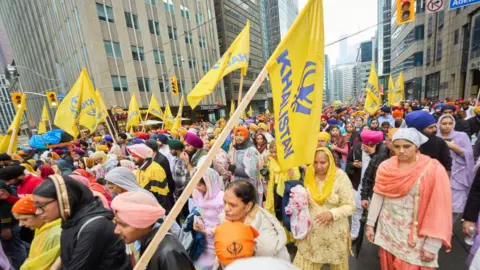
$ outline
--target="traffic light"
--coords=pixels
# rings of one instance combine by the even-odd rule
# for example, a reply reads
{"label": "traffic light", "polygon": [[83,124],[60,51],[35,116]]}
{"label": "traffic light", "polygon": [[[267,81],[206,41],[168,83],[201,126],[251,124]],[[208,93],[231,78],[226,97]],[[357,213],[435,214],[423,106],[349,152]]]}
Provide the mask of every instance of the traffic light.
{"label": "traffic light", "polygon": [[55,92],[46,92],[47,101],[48,101],[50,108],[57,108],[59,104],[57,96]]}
{"label": "traffic light", "polygon": [[176,76],[172,76],[171,78],[170,76],[170,82],[173,94],[178,95],[179,91],[178,86],[178,82]]}
{"label": "traffic light", "polygon": [[413,22],[415,17],[415,0],[396,0],[397,2],[397,6],[396,4],[397,10],[397,23],[398,25],[410,22]]}
{"label": "traffic light", "polygon": [[16,110],[20,109],[22,104],[22,93],[11,93],[11,98],[14,105],[15,109]]}

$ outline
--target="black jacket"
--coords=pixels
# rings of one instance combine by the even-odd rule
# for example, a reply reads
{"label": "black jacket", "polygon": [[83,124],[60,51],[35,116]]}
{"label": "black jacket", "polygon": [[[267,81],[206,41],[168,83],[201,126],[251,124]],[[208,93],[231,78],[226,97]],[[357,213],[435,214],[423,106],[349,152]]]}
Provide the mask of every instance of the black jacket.
{"label": "black jacket", "polygon": [[[126,247],[124,243],[118,235],[114,234],[113,213],[104,208],[101,202],[97,198],[80,207],[67,221],[62,224],[61,245],[61,251],[62,269],[74,270],[79,269],[117,270],[132,269],[130,261],[126,253]],[[98,216],[103,216],[86,224],[78,236],[81,227],[92,218]]]}
{"label": "black jacket", "polygon": [[441,138],[434,135],[429,137],[429,140],[420,147],[420,151],[421,153],[439,161],[444,167],[446,171],[450,172],[452,165],[452,160],[448,146],[442,138]]}
{"label": "black jacket", "polygon": [[[196,270],[192,262],[184,248],[178,241],[175,237],[168,233],[163,240],[159,244],[154,254],[148,263],[147,270],[161,270],[165,269],[172,270]],[[143,254],[155,235],[159,228],[156,228],[149,233],[144,239],[140,240],[141,244],[140,254],[143,255]]]}
{"label": "black jacket", "polygon": [[474,222],[476,222],[479,216],[480,208],[480,170],[477,170],[473,183],[471,187],[469,195],[466,204],[463,215],[463,219],[467,221]]}
{"label": "black jacket", "polygon": [[167,158],[161,153],[157,151],[154,158],[154,161],[158,163],[164,170],[166,174],[166,178],[168,185],[170,191],[168,195],[168,201],[169,199],[171,205],[175,205],[175,202],[173,194],[176,189],[176,184],[173,178],[169,162]]}
{"label": "black jacket", "polygon": [[473,116],[467,120],[467,122],[469,125],[472,135],[474,134],[477,135],[480,131],[480,118],[476,116]]}
{"label": "black jacket", "polygon": [[457,116],[455,118],[455,127],[454,129],[455,131],[464,132],[468,135],[469,139],[471,137],[472,133],[469,123],[465,120],[461,119]]}
{"label": "black jacket", "polygon": [[384,146],[381,151],[376,151],[375,154],[371,155],[371,159],[365,171],[364,176],[362,180],[361,200],[368,200],[372,197],[373,193],[373,189],[375,184],[375,179],[378,167],[384,161],[390,158],[391,154],[388,148]]}
{"label": "black jacket", "polygon": [[346,171],[346,172],[349,177],[351,182],[354,189],[357,190],[360,183],[361,177],[361,167],[357,168],[352,165],[355,160],[362,161],[362,150],[361,148],[362,144],[358,143],[354,145],[347,158]]}

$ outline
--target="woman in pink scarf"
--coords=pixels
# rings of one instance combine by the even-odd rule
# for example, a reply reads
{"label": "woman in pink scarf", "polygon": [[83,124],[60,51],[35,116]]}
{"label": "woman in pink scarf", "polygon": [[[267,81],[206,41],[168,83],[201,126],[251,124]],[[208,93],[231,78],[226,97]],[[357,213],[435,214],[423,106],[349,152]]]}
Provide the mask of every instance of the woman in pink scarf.
{"label": "woman in pink scarf", "polygon": [[83,184],[89,188],[92,192],[95,197],[98,197],[106,209],[110,209],[109,203],[108,201],[103,194],[99,192],[92,189],[90,185],[90,183],[88,179],[80,175],[75,174],[71,174],[70,177]]}
{"label": "woman in pink scarf", "polygon": [[194,206],[198,208],[201,215],[201,222],[194,223],[194,229],[203,233],[206,235],[206,246],[203,253],[200,256],[194,263],[197,268],[203,270],[212,270],[215,262],[215,254],[213,228],[221,223],[219,217],[223,210],[224,203],[223,202],[224,193],[222,190],[223,184],[221,179],[217,172],[213,168],[208,168],[203,175],[203,176],[193,193]]}

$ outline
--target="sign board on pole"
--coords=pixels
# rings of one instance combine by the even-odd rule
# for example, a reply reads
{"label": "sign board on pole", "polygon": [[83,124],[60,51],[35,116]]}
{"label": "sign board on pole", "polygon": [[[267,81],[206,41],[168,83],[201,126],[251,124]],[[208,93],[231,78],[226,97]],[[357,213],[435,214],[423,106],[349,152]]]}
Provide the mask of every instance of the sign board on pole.
{"label": "sign board on pole", "polygon": [[466,6],[477,3],[480,3],[480,0],[450,0],[450,3],[449,8],[452,9],[460,8]]}
{"label": "sign board on pole", "polygon": [[442,10],[444,10],[444,4],[445,6],[444,0],[427,0],[426,6],[427,12],[427,14],[432,14]]}

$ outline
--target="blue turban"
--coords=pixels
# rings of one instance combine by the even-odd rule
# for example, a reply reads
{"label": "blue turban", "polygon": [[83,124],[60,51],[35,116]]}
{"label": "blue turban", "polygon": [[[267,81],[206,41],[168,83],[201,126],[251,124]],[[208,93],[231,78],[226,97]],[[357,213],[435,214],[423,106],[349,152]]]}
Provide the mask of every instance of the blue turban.
{"label": "blue turban", "polygon": [[144,140],[137,138],[136,137],[133,141],[133,144],[143,144],[144,142]]}
{"label": "blue turban", "polygon": [[113,142],[113,138],[109,135],[105,135],[103,138],[104,140],[109,142]]}
{"label": "blue turban", "polygon": [[332,118],[327,121],[329,125],[338,125],[338,120],[337,120],[333,118]]}
{"label": "blue turban", "polygon": [[456,111],[456,107],[452,105],[445,105],[441,108],[441,112],[444,112],[446,110],[452,110],[454,112]]}
{"label": "blue turban", "polygon": [[151,140],[155,140],[156,141],[158,136],[156,134],[152,134],[150,137]]}
{"label": "blue turban", "polygon": [[390,115],[391,111],[390,107],[386,106],[382,106],[380,110],[385,113],[389,113]]}
{"label": "blue turban", "polygon": [[440,109],[445,106],[444,105],[443,103],[439,103],[435,106],[435,110],[436,108],[440,108]]}
{"label": "blue turban", "polygon": [[419,131],[421,131],[436,122],[434,117],[429,113],[425,111],[421,110],[417,111],[414,111],[408,114],[407,115],[405,119],[406,121],[407,126],[410,127],[417,129]]}

